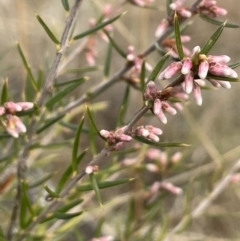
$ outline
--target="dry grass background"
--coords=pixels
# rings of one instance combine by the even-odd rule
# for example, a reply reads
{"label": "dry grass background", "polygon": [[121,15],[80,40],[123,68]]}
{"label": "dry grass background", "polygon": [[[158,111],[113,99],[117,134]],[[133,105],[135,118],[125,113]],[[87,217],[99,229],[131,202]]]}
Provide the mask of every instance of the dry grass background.
{"label": "dry grass background", "polygon": [[[191,167],[200,169],[203,164],[213,162],[220,158],[227,170],[230,163],[240,157],[240,114],[239,95],[240,87],[239,83],[233,83],[230,90],[222,89],[211,91],[206,90],[203,94],[203,106],[198,108],[192,100],[187,104],[185,111],[173,117],[169,116],[169,122],[165,127],[154,119],[150,121],[164,129],[162,140],[191,143],[192,145],[185,154],[184,164],[187,168]],[[20,99],[22,84],[25,80],[25,71],[14,44],[16,40],[20,43],[35,73],[39,68],[48,70],[55,53],[55,48],[35,18],[37,12],[59,37],[64,26],[65,14],[59,0],[0,0],[0,53],[11,47],[11,49],[0,63],[0,75],[2,83],[4,78],[8,77],[11,90],[15,100]],[[173,240],[240,240],[240,233],[239,229],[240,221],[240,184],[228,188],[209,209],[206,215],[199,220],[194,221],[190,229]],[[126,49],[129,44],[134,45],[137,53],[143,51],[154,39],[154,31],[158,23],[165,15],[165,0],[156,0],[155,4],[160,11],[141,9],[128,5],[123,9],[128,13],[114,24],[114,37],[121,46]],[[124,90],[124,83],[120,82],[98,97],[94,102],[101,101],[108,101],[108,108],[98,113],[97,120],[100,128],[110,129],[114,127],[119,106]],[[240,49],[239,44],[240,34],[239,29],[225,29],[221,37],[213,49],[211,54],[226,54],[232,57],[232,62],[240,61]],[[117,0],[84,0],[78,17],[76,33],[88,28],[88,18],[100,14],[100,7],[107,3],[115,4]],[[216,27],[196,18],[193,23],[185,33],[192,36],[192,41],[187,45],[191,48],[197,45],[203,45]],[[193,206],[201,200],[207,193],[211,186],[210,181],[215,177],[211,172],[193,185]],[[219,0],[218,4],[229,11],[228,17],[229,21],[240,24],[239,1],[235,0],[225,1]],[[173,224],[179,219],[179,209],[183,201],[182,197],[167,199],[165,204],[167,210],[172,208]],[[131,102],[127,117],[131,117],[136,109],[141,106],[141,97],[138,92],[132,91]],[[90,75],[90,80],[76,96],[80,95],[87,88],[103,80],[102,70]],[[83,227],[91,233],[91,224],[95,217],[103,216],[108,212],[108,208],[92,213],[85,222],[89,225]],[[105,229],[112,233],[111,221],[115,224],[120,223],[122,217],[119,210],[114,210]],[[99,64],[103,66],[107,46],[99,40],[99,54],[97,59]],[[111,74],[119,69],[125,62],[114,52]],[[56,164],[64,164],[66,154],[64,149],[48,168],[54,169]],[[79,67],[88,65],[83,56],[79,56],[71,63],[71,67]],[[147,58],[153,66],[160,57],[155,53]],[[68,79],[75,75],[65,75],[59,77]],[[70,52],[77,45],[75,44],[67,51]],[[228,151],[228,156],[224,156]],[[162,85],[166,83],[157,83]]]}

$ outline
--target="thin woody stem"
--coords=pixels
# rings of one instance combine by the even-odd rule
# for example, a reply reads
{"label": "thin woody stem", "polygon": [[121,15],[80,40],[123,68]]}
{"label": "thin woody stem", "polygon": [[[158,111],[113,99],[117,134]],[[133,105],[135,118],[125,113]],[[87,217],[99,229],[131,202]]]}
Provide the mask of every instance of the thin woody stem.
{"label": "thin woody stem", "polygon": [[[60,51],[56,53],[52,66],[46,79],[45,85],[42,92],[38,102],[39,107],[41,107],[46,98],[48,94],[49,88],[53,85],[57,72],[58,67],[64,53],[67,47],[68,43],[68,39],[70,32],[70,30],[77,16],[78,11],[83,0],[76,0],[73,6],[71,9],[69,17],[67,18],[65,27],[62,35],[60,47]],[[24,147],[20,153],[18,158],[17,171],[17,193],[15,199],[13,208],[10,222],[7,233],[7,237],[9,241],[11,241],[13,237],[13,231],[16,224],[21,196],[21,182],[25,179],[26,165],[25,161],[28,155],[28,150],[32,143],[33,136],[35,132],[37,122],[34,118],[30,125],[28,132],[28,140]]]}

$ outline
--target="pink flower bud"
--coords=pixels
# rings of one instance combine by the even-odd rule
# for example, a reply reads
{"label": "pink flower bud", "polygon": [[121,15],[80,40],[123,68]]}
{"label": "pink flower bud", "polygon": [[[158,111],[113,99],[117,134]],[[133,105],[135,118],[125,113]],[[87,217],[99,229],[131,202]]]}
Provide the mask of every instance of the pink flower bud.
{"label": "pink flower bud", "polygon": [[146,137],[150,140],[154,141],[155,142],[159,142],[159,140],[160,140],[158,136],[152,133],[149,133],[148,137]]}
{"label": "pink flower bud", "polygon": [[171,114],[171,115],[175,115],[177,113],[176,109],[172,107],[169,103],[165,102],[163,102],[162,109]]}
{"label": "pink flower bud", "polygon": [[0,107],[0,116],[1,116],[6,113],[5,108],[4,107]]}
{"label": "pink flower bud", "polygon": [[163,77],[165,78],[163,79],[169,79],[171,78],[175,75],[180,72],[182,67],[182,63],[180,62],[175,62],[171,64],[166,68],[166,72],[165,72]]}
{"label": "pink flower bud", "polygon": [[176,152],[171,158],[171,162],[174,163],[178,163],[179,161],[182,157],[182,153],[180,152]]}
{"label": "pink flower bud", "polygon": [[223,81],[219,80],[218,82],[223,88],[230,89],[231,87],[231,83],[227,81]]}
{"label": "pink flower bud", "polygon": [[193,83],[194,77],[193,79],[193,74],[194,73],[190,72],[184,76],[184,88],[186,93],[189,94],[192,92],[193,87]]}
{"label": "pink flower bud", "polygon": [[137,160],[136,158],[127,158],[123,160],[122,163],[124,166],[129,166],[134,164],[138,161]]}
{"label": "pink flower bud", "polygon": [[158,166],[152,163],[148,163],[150,164],[146,164],[146,169],[151,172],[158,172],[159,170]]}
{"label": "pink flower bud", "polygon": [[211,73],[214,75],[221,76],[236,78],[238,77],[237,73],[232,69],[227,66],[226,64],[222,63],[217,63],[215,64],[210,66],[209,71]]}
{"label": "pink flower bud", "polygon": [[161,100],[157,99],[154,100],[153,111],[155,115],[157,115],[162,111],[161,108],[162,108],[162,104]]}
{"label": "pink flower bud", "polygon": [[160,156],[159,157],[159,162],[160,162],[162,167],[166,167],[168,161],[168,157],[166,152],[161,152]]}
{"label": "pink flower bud", "polygon": [[150,132],[151,132],[156,135],[162,135],[163,131],[159,128],[157,128],[151,125],[148,125],[144,127],[149,131]]}
{"label": "pink flower bud", "polygon": [[171,183],[167,182],[161,182],[161,188],[162,188],[172,193],[173,194],[179,195],[183,193],[181,192],[183,192],[181,188],[175,186]]}
{"label": "pink flower bud", "polygon": [[220,55],[216,56],[212,55],[208,55],[207,58],[209,62],[222,62],[226,63],[230,61],[231,59],[229,56],[225,55]]}
{"label": "pink flower bud", "polygon": [[201,90],[198,84],[195,83],[194,85],[193,92],[193,96],[195,101],[198,106],[201,106],[202,104],[202,99]]}
{"label": "pink flower bud", "polygon": [[193,48],[193,52],[192,57],[199,54],[201,50],[202,49],[198,46],[196,46]]}
{"label": "pink flower bud", "polygon": [[17,138],[19,137],[19,133],[24,133],[26,132],[26,128],[25,125],[24,125],[19,117],[12,115],[11,116],[10,114],[6,116],[6,128],[7,132],[15,138]]}
{"label": "pink flower bud", "polygon": [[91,174],[95,171],[93,171],[93,166],[87,166],[85,170],[85,173],[87,174]]}
{"label": "pink flower bud", "polygon": [[184,43],[191,41],[191,37],[188,35],[181,35],[180,38],[181,38],[181,42]]}
{"label": "pink flower bud", "polygon": [[209,64],[207,60],[204,60],[200,61],[199,67],[198,74],[201,79],[205,79],[207,75],[209,68]]}
{"label": "pink flower bud", "polygon": [[228,12],[226,11],[228,10],[215,6],[210,9],[218,16],[223,16],[227,15]]}
{"label": "pink flower bud", "polygon": [[145,99],[147,100],[151,99],[155,97],[157,93],[157,88],[154,82],[153,81],[149,81],[146,86],[146,88],[144,94]]}
{"label": "pink flower bud", "polygon": [[105,138],[108,138],[110,136],[110,132],[106,130],[104,130],[104,129],[100,131],[100,135]]}
{"label": "pink flower bud", "polygon": [[209,82],[215,87],[220,87],[221,86],[219,82],[216,80],[212,79],[208,79]]}
{"label": "pink flower bud", "polygon": [[189,18],[193,15],[192,14],[191,12],[187,10],[182,8],[183,9],[180,9],[177,11],[179,15],[183,16],[181,17]]}
{"label": "pink flower bud", "polygon": [[33,108],[34,104],[31,102],[17,102],[19,103],[15,103],[20,106],[21,106],[22,110],[27,110]]}
{"label": "pink flower bud", "polygon": [[160,156],[161,152],[159,149],[151,148],[150,149],[149,148],[147,152],[147,156],[149,159],[153,159],[153,160],[158,158]]}
{"label": "pink flower bud", "polygon": [[150,192],[153,194],[158,193],[159,190],[161,186],[161,183],[159,182],[154,182],[150,189]]}
{"label": "pink flower bud", "polygon": [[5,108],[8,112],[13,113],[17,112],[22,111],[22,107],[19,105],[13,102],[5,102],[4,105]]}
{"label": "pink flower bud", "polygon": [[183,63],[181,71],[182,75],[183,73],[184,75],[189,73],[193,65],[192,60],[189,58],[187,58],[182,61]]}
{"label": "pink flower bud", "polygon": [[132,137],[128,135],[124,134],[119,134],[121,135],[117,135],[116,138],[120,141],[124,142],[128,142],[132,141]]}
{"label": "pink flower bud", "polygon": [[165,32],[169,25],[169,21],[168,23],[167,19],[163,19],[159,24],[157,27],[156,31],[155,32],[155,37],[159,38],[159,37],[163,35],[164,31]]}

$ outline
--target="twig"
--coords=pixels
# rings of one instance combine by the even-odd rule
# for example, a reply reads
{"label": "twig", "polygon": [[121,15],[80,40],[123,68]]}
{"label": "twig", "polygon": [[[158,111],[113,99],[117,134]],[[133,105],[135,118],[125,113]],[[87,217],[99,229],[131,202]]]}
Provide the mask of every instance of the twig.
{"label": "twig", "polygon": [[240,170],[240,160],[238,160],[230,170],[226,176],[221,180],[219,182],[213,190],[209,195],[209,196],[204,199],[191,213],[191,214],[186,217],[183,218],[180,222],[170,233],[164,240],[167,241],[171,239],[170,235],[175,234],[183,230],[188,222],[192,220],[200,217],[220,194],[227,188],[230,183],[233,176],[235,174]]}
{"label": "twig", "polygon": [[[73,6],[71,9],[69,17],[67,18],[65,27],[62,35],[60,47],[60,51],[56,53],[52,66],[46,79],[45,85],[38,102],[39,107],[41,107],[47,96],[49,88],[53,85],[54,80],[56,76],[58,67],[62,57],[67,47],[68,41],[68,37],[70,33],[71,26],[76,18],[78,10],[81,4],[82,0],[76,0]],[[28,140],[24,147],[20,153],[18,158],[17,171],[18,182],[17,187],[17,192],[14,204],[10,222],[8,230],[7,235],[8,240],[11,241],[13,237],[13,231],[16,224],[18,213],[19,205],[21,197],[21,182],[25,179],[26,165],[25,160],[28,155],[28,150],[31,145],[36,126],[36,120],[32,120],[29,128],[28,135]]]}

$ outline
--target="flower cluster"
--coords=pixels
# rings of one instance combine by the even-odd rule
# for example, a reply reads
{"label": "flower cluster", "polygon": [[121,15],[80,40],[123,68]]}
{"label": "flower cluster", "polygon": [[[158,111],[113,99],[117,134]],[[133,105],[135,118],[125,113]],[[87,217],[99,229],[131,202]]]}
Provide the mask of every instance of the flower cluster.
{"label": "flower cluster", "polygon": [[33,108],[33,103],[29,102],[20,102],[16,103],[12,102],[6,102],[2,105],[4,106],[0,106],[0,116],[5,116],[5,120],[2,120],[1,122],[4,127],[9,134],[15,138],[17,138],[19,137],[19,133],[24,133],[26,132],[26,128],[19,117],[14,114],[17,112],[19,112]]}
{"label": "flower cluster", "polygon": [[204,15],[208,17],[214,18],[218,16],[225,16],[227,14],[227,10],[223,8],[218,7],[217,5],[217,1],[211,0],[202,0],[202,1],[199,5],[197,9],[197,12],[202,15]]}
{"label": "flower cluster", "polygon": [[230,83],[222,80],[214,79],[214,76],[220,77],[224,77],[237,78],[238,74],[226,64],[230,61],[230,57],[223,55],[216,56],[210,55],[200,54],[200,47],[196,46],[193,50],[193,54],[191,58],[186,56],[182,61],[174,62],[168,66],[165,70],[160,73],[159,79],[169,79],[178,74],[183,74],[184,80],[182,84],[185,91],[189,95],[192,91],[196,103],[201,106],[202,100],[200,87],[202,80],[208,80],[212,85],[217,86],[221,86],[227,88],[231,87]]}
{"label": "flower cluster", "polygon": [[104,129],[100,131],[100,135],[105,138],[106,138],[109,145],[113,145],[116,144],[114,148],[114,150],[117,150],[121,148],[125,142],[129,142],[133,139],[132,138],[130,135],[124,134],[125,128],[127,127],[123,126],[125,127],[120,128],[115,131],[110,131],[104,130]]}
{"label": "flower cluster", "polygon": [[172,88],[168,88],[164,90],[160,91],[158,91],[156,86],[154,82],[150,80],[146,86],[146,89],[144,93],[145,100],[148,101],[150,100],[153,101],[153,107],[151,108],[152,112],[156,115],[161,122],[165,124],[167,123],[167,119],[164,112],[168,112],[169,114],[174,115],[177,113],[176,109],[174,108],[166,101],[171,95]]}
{"label": "flower cluster", "polygon": [[140,126],[135,129],[134,134],[138,136],[141,136],[147,139],[155,142],[159,142],[159,140],[160,140],[158,136],[163,134],[162,130],[151,125],[147,125],[145,126]]}

